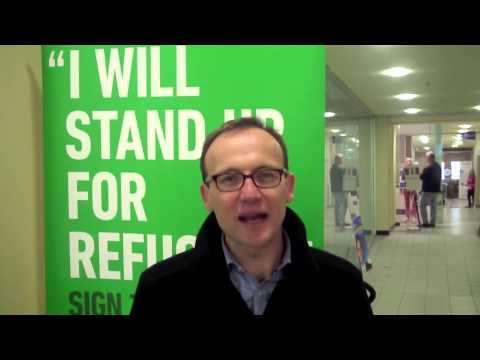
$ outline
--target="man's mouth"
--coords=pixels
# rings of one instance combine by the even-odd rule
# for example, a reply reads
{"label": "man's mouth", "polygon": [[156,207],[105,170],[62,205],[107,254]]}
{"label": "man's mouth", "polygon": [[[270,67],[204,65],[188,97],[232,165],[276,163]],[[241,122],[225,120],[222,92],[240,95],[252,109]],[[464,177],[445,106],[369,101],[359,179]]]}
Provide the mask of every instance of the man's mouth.
{"label": "man's mouth", "polygon": [[248,213],[242,214],[238,216],[238,220],[243,223],[247,224],[254,223],[258,223],[264,221],[268,216],[268,214],[263,212],[259,212],[257,213]]}

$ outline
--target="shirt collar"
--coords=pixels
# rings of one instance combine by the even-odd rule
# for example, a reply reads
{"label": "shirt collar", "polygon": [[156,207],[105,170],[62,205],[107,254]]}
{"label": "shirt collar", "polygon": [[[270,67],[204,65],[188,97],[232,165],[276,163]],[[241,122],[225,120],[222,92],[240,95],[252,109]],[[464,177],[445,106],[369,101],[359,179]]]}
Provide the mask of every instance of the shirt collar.
{"label": "shirt collar", "polygon": [[[283,255],[278,267],[273,272],[280,271],[288,264],[291,263],[291,250],[290,239],[288,235],[284,229],[282,231],[282,239],[285,246],[284,249]],[[237,262],[232,254],[226,245],[225,240],[225,236],[222,231],[221,239],[221,243],[227,266],[231,270],[236,267],[240,272],[245,272],[241,265]]]}

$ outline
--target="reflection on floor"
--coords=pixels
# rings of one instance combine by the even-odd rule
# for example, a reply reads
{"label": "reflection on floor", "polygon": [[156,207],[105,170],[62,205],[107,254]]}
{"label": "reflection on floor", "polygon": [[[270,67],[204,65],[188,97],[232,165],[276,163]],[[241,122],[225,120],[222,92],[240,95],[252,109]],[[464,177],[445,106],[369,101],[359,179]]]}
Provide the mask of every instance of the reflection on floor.
{"label": "reflection on floor", "polygon": [[[363,276],[376,289],[377,297],[373,304],[374,314],[480,314],[480,237],[476,234],[480,223],[480,209],[458,208],[444,208],[443,213],[443,222],[436,227],[410,232],[401,227],[396,228],[389,236],[370,237],[370,256],[373,262],[373,268]],[[342,232],[336,232],[327,213],[326,240],[325,245],[327,250],[345,258],[356,264],[352,229],[347,229]]]}

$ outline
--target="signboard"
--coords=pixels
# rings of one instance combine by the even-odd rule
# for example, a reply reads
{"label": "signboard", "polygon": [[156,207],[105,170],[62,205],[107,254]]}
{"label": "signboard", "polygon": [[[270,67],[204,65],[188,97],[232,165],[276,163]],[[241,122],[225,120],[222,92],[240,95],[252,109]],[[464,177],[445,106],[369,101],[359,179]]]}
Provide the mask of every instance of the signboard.
{"label": "signboard", "polygon": [[284,136],[289,152],[290,169],[297,177],[295,200],[291,206],[305,222],[312,246],[323,248],[323,227],[324,135],[325,64],[324,46],[42,46],[44,124],[46,300],[48,314],[129,314],[139,275],[148,266],[194,247],[197,232],[208,214],[202,203],[199,190],[201,182],[199,158],[206,135],[226,121],[240,117],[257,116]]}

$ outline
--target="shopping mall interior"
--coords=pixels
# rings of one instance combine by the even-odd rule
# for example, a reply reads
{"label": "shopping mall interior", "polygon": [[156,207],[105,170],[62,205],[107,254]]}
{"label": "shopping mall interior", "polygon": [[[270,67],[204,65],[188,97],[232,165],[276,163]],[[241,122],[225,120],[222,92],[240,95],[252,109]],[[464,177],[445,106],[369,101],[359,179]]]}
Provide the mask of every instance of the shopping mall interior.
{"label": "shopping mall interior", "polygon": [[[326,214],[325,241],[327,250],[358,263],[352,219],[351,207],[347,206],[344,228],[339,228],[334,219],[335,204],[332,194],[329,173],[336,154],[343,154],[343,167],[355,169],[358,175],[356,196],[359,204],[359,213],[368,243],[369,270],[364,269],[364,279],[375,288],[377,296],[373,304],[374,314],[480,314],[480,254],[478,186],[475,186],[473,204],[469,208],[467,198],[467,179],[471,172],[478,173],[480,162],[480,144],[476,135],[480,126],[479,74],[477,70],[480,59],[480,46],[425,46],[363,45],[359,46],[326,46],[327,65],[325,151],[325,210]],[[419,208],[421,183],[417,184],[419,194],[412,200],[415,216],[406,217],[405,202],[401,187],[401,170],[407,157],[421,171],[426,165],[426,154],[429,150],[433,153],[442,170],[441,191],[437,198],[436,228],[418,227],[423,222]]]}
{"label": "shopping mall interior", "polygon": [[[324,248],[361,268],[365,281],[372,285],[376,293],[372,308],[375,314],[480,314],[480,211],[479,186],[474,186],[472,206],[468,206],[468,175],[480,172],[480,140],[476,135],[480,129],[480,46],[354,45],[325,45],[325,133],[317,136],[325,139],[324,178]],[[44,189],[42,148],[42,75],[41,46],[1,46],[0,94],[4,136],[0,148],[0,156],[3,211],[0,215],[0,238],[4,250],[0,255],[0,313],[45,314],[45,268],[43,235]],[[407,220],[401,176],[406,159],[410,157],[413,167],[422,171],[426,164],[426,152],[433,152],[442,170],[441,191],[438,195],[435,227],[418,227],[423,222],[418,211],[420,199],[420,181],[411,200],[413,214]],[[354,181],[350,182],[343,227],[335,223],[335,202],[331,187],[330,171],[337,154],[342,154],[343,164]],[[359,230],[358,219],[367,245],[368,267],[359,264],[357,234]]]}

